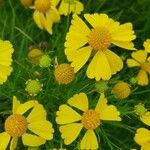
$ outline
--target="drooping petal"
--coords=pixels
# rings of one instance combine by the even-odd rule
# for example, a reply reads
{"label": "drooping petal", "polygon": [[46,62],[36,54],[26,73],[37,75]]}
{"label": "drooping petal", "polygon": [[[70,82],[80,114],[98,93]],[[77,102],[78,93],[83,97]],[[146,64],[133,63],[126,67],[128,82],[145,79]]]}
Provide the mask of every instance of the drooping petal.
{"label": "drooping petal", "polygon": [[104,52],[100,51],[98,51],[95,55],[88,67],[87,70],[87,75],[90,79],[95,78],[97,82],[98,81],[101,79],[105,80],[109,80],[111,77],[111,69],[107,58]]}
{"label": "drooping petal", "polygon": [[59,124],[66,124],[75,122],[81,120],[81,116],[75,111],[70,107],[64,104],[65,105],[61,105],[59,108],[59,112],[58,110],[57,113],[56,122]]}
{"label": "drooping petal", "polygon": [[59,4],[60,0],[52,0],[51,3],[52,6],[55,7]]}
{"label": "drooping petal", "polygon": [[83,127],[84,126],[80,123],[72,123],[70,124],[64,125],[60,127],[60,129],[61,135],[64,140],[64,143],[67,145],[71,144],[75,139],[76,141],[76,139],[78,136],[80,132]]}
{"label": "drooping petal", "polygon": [[117,46],[123,48],[127,50],[136,50],[136,48],[134,48],[134,46],[133,42],[127,41],[122,41],[112,40],[112,43]]}
{"label": "drooping petal", "polygon": [[80,2],[79,1],[75,1],[75,3],[71,4],[68,3],[63,0],[60,5],[59,8],[59,12],[61,15],[65,15],[66,16],[72,12],[78,14],[80,14],[83,9],[83,4]]}
{"label": "drooping petal", "polygon": [[115,74],[123,68],[123,62],[121,58],[113,52],[109,50],[107,50],[103,53],[105,53],[110,66],[112,74]]}
{"label": "drooping petal", "polygon": [[7,147],[10,141],[10,134],[9,136],[6,132],[2,132],[1,134],[0,132],[0,150],[6,150]]}
{"label": "drooping petal", "polygon": [[139,85],[143,86],[148,85],[149,82],[147,73],[145,72],[147,71],[141,70],[140,70],[136,78],[137,78],[137,81]]}
{"label": "drooping petal", "polygon": [[53,20],[51,21],[54,22],[59,22],[60,20],[60,16],[58,11],[55,7],[51,7],[50,11],[48,12],[49,16],[49,19]]}
{"label": "drooping petal", "polygon": [[31,123],[41,120],[39,121],[42,121],[46,120],[46,111],[42,105],[41,104],[37,104],[32,110],[30,114],[28,115],[27,120],[30,124]]}
{"label": "drooping petal", "polygon": [[13,96],[13,114],[15,114],[16,113],[18,108],[20,105],[20,101],[18,101],[16,96]]}
{"label": "drooping petal", "polygon": [[121,121],[120,114],[120,113],[114,105],[109,105],[101,112],[100,117],[100,119],[103,120],[117,121]]}
{"label": "drooping petal", "polygon": [[70,104],[70,105],[75,107],[83,111],[89,110],[88,109],[88,99],[86,94],[84,93],[79,93],[81,94],[77,94],[73,96],[73,97],[68,100],[68,104]]}
{"label": "drooping petal", "polygon": [[144,43],[144,47],[147,52],[150,53],[150,39],[147,39]]}
{"label": "drooping petal", "polygon": [[138,50],[138,51],[132,53],[132,58],[133,58],[138,62],[141,64],[145,62],[147,57],[147,52],[142,50]]}
{"label": "drooping petal", "polygon": [[48,121],[44,120],[46,121],[42,121],[38,120],[40,121],[30,123],[28,126],[29,131],[30,130],[37,135],[45,139],[50,140],[53,138],[53,134],[54,130],[52,127],[52,124]]}
{"label": "drooping petal", "polygon": [[150,112],[146,112],[145,114],[140,117],[140,120],[147,125],[150,126]]}
{"label": "drooping petal", "polygon": [[45,23],[45,18],[43,13],[36,11],[34,11],[33,16],[33,18],[36,24],[40,29],[44,29]]}
{"label": "drooping petal", "polygon": [[112,32],[112,39],[116,41],[131,41],[135,39],[136,37],[134,34],[133,27],[131,23],[127,23],[120,25],[117,31],[116,29],[113,34]]}
{"label": "drooping petal", "polygon": [[27,133],[23,135],[22,138],[23,144],[29,146],[33,146],[31,147],[37,146],[37,147],[45,143],[47,141],[45,139],[35,135],[29,134],[27,134]]}
{"label": "drooping petal", "polygon": [[28,110],[32,108],[36,105],[38,104],[38,102],[34,100],[31,100],[23,104],[20,104],[16,111],[16,113],[21,114],[21,115],[28,111]]}
{"label": "drooping petal", "polygon": [[17,146],[18,138],[15,138],[13,137],[10,144],[10,150],[15,150]]}
{"label": "drooping petal", "polygon": [[97,138],[93,130],[88,130],[85,134],[80,144],[80,148],[83,150],[94,150],[98,149],[98,143]]}
{"label": "drooping petal", "polygon": [[100,114],[101,114],[103,110],[104,110],[108,107],[107,103],[107,99],[106,99],[104,94],[102,93],[97,103],[95,110],[97,112]]}
{"label": "drooping petal", "polygon": [[148,129],[142,128],[138,128],[140,129],[137,129],[134,139],[136,142],[137,143],[140,145],[147,143],[150,141],[150,131]]}
{"label": "drooping petal", "polygon": [[74,71],[76,72],[80,70],[85,64],[88,60],[91,54],[92,50],[90,47],[84,47],[79,49],[75,51],[74,51],[69,54],[67,54],[67,56],[68,60],[72,62],[71,65],[73,68],[74,66]]}
{"label": "drooping petal", "polygon": [[141,65],[136,61],[133,59],[127,59],[127,63],[128,67],[136,67]]}

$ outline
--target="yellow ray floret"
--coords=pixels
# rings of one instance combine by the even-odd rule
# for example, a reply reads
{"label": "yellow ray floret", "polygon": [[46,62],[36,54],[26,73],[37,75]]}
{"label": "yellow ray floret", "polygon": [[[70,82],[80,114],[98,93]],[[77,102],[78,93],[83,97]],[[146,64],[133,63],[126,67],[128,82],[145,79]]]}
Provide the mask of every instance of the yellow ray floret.
{"label": "yellow ray floret", "polygon": [[12,70],[11,63],[12,65],[12,54],[14,50],[12,44],[8,41],[6,41],[0,40],[0,85],[4,83],[7,79],[7,77],[11,74]]}

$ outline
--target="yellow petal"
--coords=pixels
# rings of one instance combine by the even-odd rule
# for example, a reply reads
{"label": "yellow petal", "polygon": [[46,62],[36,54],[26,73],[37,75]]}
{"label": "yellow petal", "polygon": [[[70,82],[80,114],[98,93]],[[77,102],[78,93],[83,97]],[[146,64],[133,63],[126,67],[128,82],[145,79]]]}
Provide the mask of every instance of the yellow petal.
{"label": "yellow petal", "polygon": [[0,40],[0,65],[6,66],[10,66],[12,62],[12,53],[14,52],[13,45],[8,41],[6,41]]}
{"label": "yellow petal", "polygon": [[36,11],[34,11],[33,16],[33,18],[35,22],[40,29],[44,29],[45,23],[45,19],[44,15],[40,12]]}
{"label": "yellow petal", "polygon": [[140,120],[147,125],[150,126],[150,112],[146,112],[145,114],[140,117]]}
{"label": "yellow petal", "polygon": [[149,82],[147,73],[143,70],[140,70],[137,76],[137,81],[139,85],[143,86],[148,85]]}
{"label": "yellow petal", "polygon": [[127,50],[136,50],[134,47],[134,46],[133,42],[127,41],[122,41],[112,40],[112,43],[117,46],[123,48]]}
{"label": "yellow petal", "polygon": [[150,39],[147,39],[144,43],[145,50],[149,53],[150,53]]}
{"label": "yellow petal", "polygon": [[18,138],[15,138],[13,137],[10,144],[10,150],[15,150],[17,146]]}
{"label": "yellow petal", "polygon": [[102,113],[102,111],[108,107],[107,103],[107,99],[106,99],[104,94],[102,93],[97,103],[95,110],[97,112],[100,114]]}
{"label": "yellow petal", "polygon": [[124,24],[119,26],[118,30],[115,30],[113,34],[112,32],[112,39],[118,41],[130,41],[135,39],[136,37],[134,34],[133,27],[131,23],[126,23]]}
{"label": "yellow petal", "polygon": [[117,121],[121,121],[120,114],[120,113],[114,105],[110,105],[108,106],[102,111],[100,115],[100,119],[103,120]]}
{"label": "yellow petal", "polygon": [[88,67],[87,70],[87,75],[90,79],[95,78],[97,82],[98,81],[101,79],[105,80],[109,80],[111,77],[111,69],[107,58],[105,54],[106,53],[101,52],[103,51],[98,51],[95,55]]}
{"label": "yellow petal", "polygon": [[103,53],[105,53],[110,66],[112,74],[115,74],[123,68],[123,62],[121,58],[113,52],[109,50],[107,50]]}
{"label": "yellow petal", "polygon": [[148,143],[146,143],[142,145],[141,150],[149,150],[150,148],[150,142]]}
{"label": "yellow petal", "polygon": [[58,11],[55,7],[51,7],[51,8],[48,14],[49,14],[49,18],[51,18],[52,22],[59,22],[60,20],[60,16]]}
{"label": "yellow petal", "polygon": [[28,100],[30,101],[23,103],[25,104],[20,104],[16,111],[16,113],[20,114],[24,114],[26,112],[30,109],[34,107],[38,102],[34,100]]}
{"label": "yellow petal", "polygon": [[[66,48],[65,52],[66,56],[70,51],[76,50],[84,45],[88,42],[88,38],[87,35],[88,35],[90,31],[88,27],[81,18],[80,19],[77,15],[73,15],[72,24],[70,27],[69,32],[67,33],[65,45]],[[82,29],[81,27],[82,25]]]}
{"label": "yellow petal", "polygon": [[80,70],[85,64],[88,60],[91,54],[92,50],[90,47],[84,47],[82,48],[77,50],[67,55],[68,60],[72,62],[71,65],[73,68],[74,66],[74,71],[76,72]]}
{"label": "yellow petal", "polygon": [[134,58],[137,62],[141,63],[141,64],[145,62],[147,57],[147,52],[142,50],[138,50],[138,51],[132,53],[132,58]]}
{"label": "yellow petal", "polygon": [[141,65],[136,61],[133,59],[127,59],[127,63],[128,67],[136,67]]}
{"label": "yellow petal", "polygon": [[12,67],[6,66],[4,66],[0,64],[0,72],[1,70],[0,75],[0,85],[4,83],[5,81],[6,83],[7,77],[11,74],[12,70]]}
{"label": "yellow petal", "polygon": [[6,150],[7,147],[10,141],[10,136],[5,132],[1,133],[0,134],[0,150]]}
{"label": "yellow petal", "polygon": [[45,139],[50,140],[53,138],[53,134],[54,130],[52,127],[52,124],[48,121],[44,120],[46,121],[40,121],[39,119],[39,121],[31,123],[28,125],[28,129],[30,130],[37,135]]}
{"label": "yellow petal", "polygon": [[84,150],[94,150],[98,149],[98,143],[97,138],[93,130],[88,130],[85,134],[80,144],[81,149]]}
{"label": "yellow petal", "polygon": [[52,35],[52,30],[53,22],[51,18],[49,11],[47,14],[46,12],[46,17],[44,27],[50,35],[51,33]]}
{"label": "yellow petal", "polygon": [[110,19],[108,17],[106,14],[100,14],[94,13],[96,14],[85,14],[84,16],[85,18],[94,28],[97,27],[105,26],[106,24],[107,23],[108,23]]}
{"label": "yellow petal", "polygon": [[46,110],[44,108],[41,104],[39,104],[35,105],[35,106],[32,110],[28,117],[27,116],[27,120],[30,124],[31,123],[41,120],[39,121],[42,121],[46,120]]}
{"label": "yellow petal", "polygon": [[83,127],[84,126],[80,123],[72,123],[70,124],[64,125],[60,127],[60,129],[61,135],[64,140],[64,143],[67,145],[71,144],[75,139],[76,141],[76,139],[78,136],[80,132]]}
{"label": "yellow petal", "polygon": [[51,3],[52,6],[56,7],[60,1],[61,0],[52,0]]}
{"label": "yellow petal", "polygon": [[68,104],[70,104],[70,105],[75,107],[83,111],[89,110],[88,109],[88,99],[86,94],[84,93],[79,93],[81,94],[77,94],[73,96],[73,97],[68,100]]}
{"label": "yellow petal", "polygon": [[136,142],[137,143],[140,145],[147,143],[150,141],[150,131],[147,129],[143,128],[139,128],[136,132],[134,139]]}
{"label": "yellow petal", "polygon": [[56,122],[59,124],[66,124],[75,122],[81,120],[81,116],[75,111],[70,107],[64,104],[65,105],[61,105],[59,108],[59,111],[57,113]]}
{"label": "yellow petal", "polygon": [[18,108],[20,105],[20,101],[18,101],[16,96],[14,96],[13,99],[13,114],[15,114],[16,113]]}
{"label": "yellow petal", "polygon": [[23,135],[22,138],[23,144],[29,146],[33,146],[31,147],[43,145],[46,141],[46,140],[42,138],[35,135],[27,134],[27,133]]}

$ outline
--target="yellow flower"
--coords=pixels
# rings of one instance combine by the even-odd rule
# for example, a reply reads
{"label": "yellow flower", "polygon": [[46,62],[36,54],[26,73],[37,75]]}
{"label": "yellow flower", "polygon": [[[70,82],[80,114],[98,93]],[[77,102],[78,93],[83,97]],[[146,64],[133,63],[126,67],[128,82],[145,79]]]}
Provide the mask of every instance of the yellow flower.
{"label": "yellow flower", "polygon": [[[89,109],[88,99],[85,93],[75,94],[72,98],[71,97],[68,101],[69,106],[65,104],[60,106],[58,111],[57,113],[56,122],[61,125],[60,128],[61,135],[64,140],[65,144],[68,145],[72,143],[78,136],[83,128],[87,130],[84,136],[81,141],[80,146],[81,149],[91,149],[93,150],[98,149],[98,142],[94,130],[102,124],[103,120],[121,121],[120,114],[120,113],[115,106],[107,104],[107,100],[103,93],[100,97],[99,100],[95,109]],[[71,106],[83,111],[83,114],[81,115],[70,107]]]}
{"label": "yellow flower", "polygon": [[[42,105],[40,104],[38,104],[38,102],[34,100],[31,100],[23,104],[20,104],[20,102],[14,96],[13,101],[13,106],[12,115],[11,115],[6,119],[5,124],[5,132],[0,133],[0,150],[6,150],[6,149],[10,141],[10,150],[14,150],[16,148],[18,139],[20,137],[22,137],[23,144],[29,146],[39,146],[45,143],[47,139],[48,140],[49,140],[53,138],[53,133],[54,131],[50,122],[46,120],[46,112]],[[31,110],[28,116],[27,117],[23,116],[28,110]],[[35,134],[31,134],[31,132],[33,133]],[[30,130],[30,132],[27,131]]]}
{"label": "yellow flower", "polygon": [[46,29],[51,35],[52,33],[52,29],[53,23],[58,22],[60,19],[59,13],[57,9],[56,8],[57,3],[58,5],[58,1],[56,0],[35,0],[34,4],[34,8],[35,10],[33,16],[35,22],[40,29]]}
{"label": "yellow flower", "polygon": [[147,52],[143,50],[139,50],[137,51],[132,53],[132,59],[127,59],[127,63],[128,67],[139,67],[140,69],[140,70],[137,76],[137,83],[142,86],[147,85],[148,85],[149,81],[148,79],[148,75],[150,72],[150,63],[147,58]]}
{"label": "yellow flower", "polygon": [[0,40],[0,85],[4,83],[7,79],[7,77],[11,74],[12,70],[11,63],[12,65],[12,54],[14,50],[12,44],[8,41],[6,41]]}
{"label": "yellow flower", "polygon": [[[150,144],[150,130],[149,130],[145,128],[141,128],[137,129],[134,139],[138,145],[139,144],[141,146],[141,150],[149,150]],[[143,104],[139,104],[135,106],[135,112],[138,113],[139,113],[140,119],[143,123],[149,126],[150,126],[150,112],[148,111],[147,110],[144,106]]]}
{"label": "yellow flower", "polygon": [[147,39],[144,43],[143,45],[145,49],[149,54],[150,52],[150,39]]}
{"label": "yellow flower", "polygon": [[72,12],[73,13],[79,14],[83,11],[84,7],[82,3],[80,2],[78,1],[80,0],[62,0],[59,7],[59,11],[60,15],[65,15],[66,16]]}
{"label": "yellow flower", "polygon": [[132,42],[136,37],[132,28],[132,24],[131,23],[127,23],[120,25],[120,23],[111,19],[105,14],[85,14],[84,16],[86,20],[92,27],[90,30],[88,27],[82,19],[76,15],[73,16],[72,24],[66,37],[65,47],[65,53],[67,57],[67,59],[72,62],[71,66],[75,68],[75,72],[79,71],[85,64],[88,60],[93,51],[94,56],[92,60],[87,69],[87,75],[90,79],[95,78],[97,81],[101,79],[105,80],[109,80],[113,74],[115,74],[123,68],[123,63],[120,57],[110,50],[109,51],[109,47],[113,44],[125,49],[130,50],[135,50],[134,45]]}

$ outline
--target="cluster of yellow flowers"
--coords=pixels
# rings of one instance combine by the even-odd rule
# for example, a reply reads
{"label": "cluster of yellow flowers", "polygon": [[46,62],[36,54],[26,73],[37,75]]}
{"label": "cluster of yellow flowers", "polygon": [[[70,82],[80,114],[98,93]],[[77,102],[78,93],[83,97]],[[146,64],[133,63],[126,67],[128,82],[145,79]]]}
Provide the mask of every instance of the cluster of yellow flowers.
{"label": "cluster of yellow flowers", "polygon": [[[48,33],[52,34],[52,30],[53,24],[60,21],[60,15],[68,15],[73,12],[73,16],[69,30],[66,36],[66,41],[64,44],[65,48],[64,52],[68,60],[71,64],[67,63],[59,64],[54,68],[54,75],[59,84],[67,84],[74,80],[76,73],[84,66],[88,64],[86,74],[89,79],[95,79],[96,81],[109,80],[116,74],[123,69],[124,64],[123,59],[110,49],[113,44],[114,45],[129,51],[134,51],[131,55],[132,58],[128,58],[126,63],[128,67],[136,67],[140,68],[136,78],[137,84],[143,86],[149,84],[148,75],[150,72],[150,59],[149,55],[150,51],[150,41],[148,38],[144,43],[144,50],[137,50],[134,46],[133,40],[137,37],[133,29],[132,23],[127,23],[121,24],[111,18],[106,14],[100,14],[96,13],[92,14],[84,14],[84,20],[79,15],[83,9],[83,4],[77,0],[27,0],[21,0],[21,3],[28,8],[34,9],[33,18],[35,22],[40,29],[45,29]],[[63,104],[59,106],[59,109],[56,114],[56,122],[59,126],[59,130],[63,139],[65,144],[68,145],[75,141],[81,132],[83,132],[83,136],[80,142],[80,149],[85,150],[94,150],[99,148],[99,141],[97,137],[96,129],[103,123],[103,120],[112,121],[121,121],[121,115],[116,106],[107,104],[107,98],[102,91],[94,109],[89,106],[88,99],[86,93],[80,93],[76,94],[67,101],[67,104]],[[12,114],[5,121],[4,127],[5,132],[0,133],[0,150],[6,150],[8,146],[13,150],[16,148],[18,139],[21,137],[24,145],[31,146],[39,146],[43,144],[48,140],[52,140],[54,131],[51,123],[47,119],[47,113],[43,106],[36,100],[29,100],[23,104],[14,96],[13,103]],[[0,40],[0,84],[3,84],[12,71],[12,55],[14,51],[12,44],[8,41]],[[40,67],[46,68],[50,66],[52,61],[49,56],[38,49],[34,48],[28,54],[29,61],[33,64],[39,63]],[[143,128],[139,128],[134,139],[140,145],[142,150],[149,150],[150,146],[150,130]],[[120,82],[113,87],[112,92],[118,99],[123,99],[128,97],[131,93],[130,86],[124,82]],[[145,108],[143,104],[138,104],[134,109],[136,114],[139,115],[141,121],[150,127],[150,112]],[[42,90],[42,85],[39,80],[28,80],[26,83],[26,90],[30,95],[35,96]]]}

